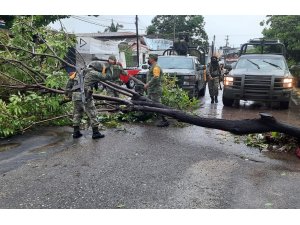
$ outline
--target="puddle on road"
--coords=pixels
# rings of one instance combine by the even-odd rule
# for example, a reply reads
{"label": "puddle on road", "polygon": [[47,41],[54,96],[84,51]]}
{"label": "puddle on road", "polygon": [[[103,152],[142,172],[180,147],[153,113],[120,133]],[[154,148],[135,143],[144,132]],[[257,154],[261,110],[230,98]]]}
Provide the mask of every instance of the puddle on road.
{"label": "puddle on road", "polygon": [[4,152],[16,147],[20,146],[22,144],[18,143],[9,143],[7,144],[1,144],[0,147],[0,152]]}
{"label": "puddle on road", "polygon": [[217,118],[221,119],[234,120],[249,119],[260,118],[259,113],[264,112],[268,113],[274,116],[278,121],[282,122],[287,123],[294,126],[300,126],[300,113],[299,115],[300,106],[298,106],[291,104],[289,109],[284,110],[279,108],[278,103],[265,103],[249,101],[243,101],[241,100],[239,104],[231,107],[225,107],[222,102],[222,90],[219,93],[219,103],[215,104],[211,104],[208,92],[204,97],[200,98],[201,103],[202,103],[196,113],[200,116],[212,118]]}
{"label": "puddle on road", "polygon": [[294,155],[296,154],[281,152],[276,152],[266,151],[264,152],[263,150],[262,155],[263,155],[271,159],[287,161],[292,161],[299,162],[299,159]]}
{"label": "puddle on road", "polygon": [[63,127],[59,128],[59,127],[42,127],[38,129],[23,135],[16,136],[9,140],[3,140],[2,144],[0,141],[0,174],[5,173],[16,168],[21,166],[31,160],[39,159],[47,156],[50,154],[63,150],[72,140],[70,137],[70,132],[69,128]]}
{"label": "puddle on road", "polygon": [[69,134],[57,132],[46,132],[46,133],[42,135],[45,136],[51,137],[51,140],[49,140],[49,143],[45,143],[45,144],[34,148],[28,151],[31,152],[36,153],[40,152],[44,152],[51,148],[56,147],[58,147],[69,135]]}

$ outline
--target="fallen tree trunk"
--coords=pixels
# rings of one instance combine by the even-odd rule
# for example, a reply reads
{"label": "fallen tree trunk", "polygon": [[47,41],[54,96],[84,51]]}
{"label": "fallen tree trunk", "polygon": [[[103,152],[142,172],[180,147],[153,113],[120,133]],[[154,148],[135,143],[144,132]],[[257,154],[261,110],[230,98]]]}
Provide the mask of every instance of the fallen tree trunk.
{"label": "fallen tree trunk", "polygon": [[289,125],[278,121],[271,115],[263,113],[260,113],[261,118],[257,119],[231,120],[220,119],[214,118],[205,118],[197,116],[191,115],[182,111],[168,108],[160,108],[145,106],[137,105],[133,105],[130,110],[135,111],[150,112],[159,113],[173,118],[179,121],[203,127],[217,129],[227,131],[237,135],[241,135],[255,133],[263,133],[272,131],[277,132],[284,133],[289,135],[300,139],[300,128]]}

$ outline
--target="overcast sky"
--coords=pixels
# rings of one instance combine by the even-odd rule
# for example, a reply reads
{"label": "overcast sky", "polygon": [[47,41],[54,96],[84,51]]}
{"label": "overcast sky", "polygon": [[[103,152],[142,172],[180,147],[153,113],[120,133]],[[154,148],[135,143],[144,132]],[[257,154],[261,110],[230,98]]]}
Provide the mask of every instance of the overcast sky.
{"label": "overcast sky", "polygon": [[[262,36],[261,31],[264,29],[259,24],[266,17],[263,15],[299,15],[300,0],[285,0],[280,3],[273,0],[253,0],[249,1],[227,0],[202,1],[192,0],[186,0],[177,2],[157,0],[145,1],[127,0],[101,1],[97,0],[71,1],[54,0],[48,1],[43,1],[42,4],[36,4],[36,0],[28,0],[24,1],[16,0],[9,0],[0,6],[0,14],[7,15],[77,15],[95,15],[100,14],[106,16],[92,17],[87,17],[83,16],[63,20],[63,23],[69,32],[102,32],[106,26],[110,25],[112,18],[116,22],[124,25],[124,31],[131,31],[135,32],[135,14],[144,14],[139,16],[139,21],[140,33],[144,33],[147,26],[149,26],[154,15],[204,15],[206,25],[205,29],[209,37],[210,44],[214,35],[216,35],[216,47],[224,46],[226,35],[229,35],[229,45],[236,47],[252,38],[257,38]],[[53,27],[57,28],[61,27],[57,21]],[[124,15],[122,16],[110,16],[112,15]]]}
{"label": "overcast sky", "polygon": [[[210,44],[213,38],[213,35],[216,35],[216,45],[217,47],[225,45],[225,39],[227,34],[229,37],[229,46],[238,47],[243,43],[252,38],[262,37],[261,31],[264,29],[258,24],[267,17],[264,15],[249,15],[245,16],[241,15],[204,15],[205,25],[205,29],[208,35]],[[71,18],[62,20],[62,22],[68,32],[80,33],[99,32],[97,31],[103,32],[106,26],[110,25],[113,18],[115,24],[118,23],[123,25],[125,27],[121,31],[130,31],[135,32],[135,15],[129,16],[106,15],[97,17],[89,16],[75,16]],[[154,16],[146,15],[139,15],[139,32],[144,35],[146,27],[150,25]],[[61,23],[57,22],[51,25],[55,29],[60,29]]]}

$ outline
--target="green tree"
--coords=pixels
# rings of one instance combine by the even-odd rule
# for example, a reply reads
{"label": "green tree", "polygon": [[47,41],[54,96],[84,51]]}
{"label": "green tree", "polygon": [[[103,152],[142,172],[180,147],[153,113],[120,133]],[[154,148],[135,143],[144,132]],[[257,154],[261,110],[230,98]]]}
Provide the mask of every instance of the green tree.
{"label": "green tree", "polygon": [[270,15],[266,21],[263,21],[259,24],[262,26],[268,25],[268,27],[265,27],[262,33],[263,33],[264,37],[268,38],[279,39],[286,46],[287,50],[287,54],[288,58],[291,63],[298,62],[300,62],[300,39],[299,41],[300,33],[300,16],[298,15]]}
{"label": "green tree", "polygon": [[115,25],[113,21],[113,19],[111,25],[106,28],[105,28],[104,32],[118,32],[119,29],[124,27],[122,26],[124,25],[122,25],[118,23]]}
{"label": "green tree", "polygon": [[[28,16],[24,16],[24,18],[35,18],[33,19],[32,19],[33,25],[34,27],[38,27],[45,26],[59,19],[69,18],[71,16],[63,15],[44,15],[34,16],[30,16],[26,15]],[[6,24],[6,28],[9,29],[11,28],[16,18],[21,17],[19,16],[14,16],[0,15],[0,20],[4,20]]]}
{"label": "green tree", "polygon": [[151,25],[147,27],[146,30],[147,35],[153,35],[157,33],[157,30],[155,26],[153,25]]}
{"label": "green tree", "polygon": [[[14,21],[9,33],[4,30],[0,30],[0,83],[1,87],[0,98],[0,137],[6,137],[25,130],[41,121],[47,121],[43,124],[64,124],[69,123],[66,113],[70,110],[70,104],[60,106],[58,101],[63,100],[61,96],[50,94],[47,90],[64,88],[68,78],[67,74],[63,68],[65,62],[59,61],[58,58],[65,58],[69,48],[76,44],[75,36],[66,34],[62,32],[56,32],[44,26],[36,27],[31,25],[40,23],[40,16],[29,17],[17,16]],[[33,92],[36,87],[43,87],[44,91]],[[33,35],[39,36],[38,42],[33,42]]]}
{"label": "green tree", "polygon": [[174,29],[176,37],[179,32],[189,32],[192,44],[193,45],[199,45],[204,47],[208,47],[208,37],[205,31],[204,27],[205,23],[204,21],[204,17],[200,15],[158,15],[153,18],[152,23],[147,29],[147,33],[148,35],[152,34],[156,34],[160,35],[165,38],[172,39],[174,38]]}

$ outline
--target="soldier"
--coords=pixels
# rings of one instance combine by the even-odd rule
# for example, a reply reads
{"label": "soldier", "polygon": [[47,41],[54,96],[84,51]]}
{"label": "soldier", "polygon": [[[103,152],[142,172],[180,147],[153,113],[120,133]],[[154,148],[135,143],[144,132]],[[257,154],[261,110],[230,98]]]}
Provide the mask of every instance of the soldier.
{"label": "soldier", "polygon": [[88,68],[83,71],[84,79],[84,83],[85,103],[83,103],[79,77],[75,72],[68,74],[70,75],[69,80],[66,87],[66,96],[71,97],[74,105],[73,118],[73,128],[74,126],[73,138],[78,138],[82,136],[80,132],[80,123],[83,116],[84,112],[88,115],[91,125],[93,132],[92,138],[95,139],[102,138],[105,136],[99,132],[98,127],[99,124],[96,118],[96,110],[92,94],[93,94],[93,90],[97,85],[99,81],[112,80],[116,77],[109,75],[105,75],[102,73],[103,69],[103,65],[98,61],[93,61],[89,64]]}
{"label": "soldier", "polygon": [[221,81],[225,80],[224,79],[224,76],[227,70],[226,70],[224,66],[224,62],[221,62],[220,65],[221,77]]}
{"label": "soldier", "polygon": [[189,40],[188,35],[190,34],[183,32],[181,33],[179,33],[179,39],[177,39],[174,43],[174,48],[178,54],[179,55],[187,55],[188,51],[188,44]]}
{"label": "soldier", "polygon": [[218,62],[218,58],[216,56],[212,56],[211,59],[211,61],[208,67],[207,72],[208,83],[210,98],[211,96],[211,103],[218,103],[218,89],[220,80],[221,72],[220,67]]}
{"label": "soldier", "polygon": [[[148,62],[151,66],[147,74],[147,82],[144,86],[144,88],[148,93],[148,97],[153,101],[159,103],[161,103],[162,89],[162,83],[161,85],[162,80],[163,72],[162,70],[157,63],[158,58],[156,54],[151,54],[150,53]],[[157,125],[159,127],[164,127],[169,126],[169,123],[163,115],[159,116],[161,120]]]}
{"label": "soldier", "polygon": [[[114,55],[110,55],[108,59],[108,66],[105,70],[105,73],[109,75],[109,76],[113,76],[117,79],[114,81],[118,81],[121,74],[123,75],[127,75],[127,73],[123,68],[121,63],[119,62],[117,62],[116,57]],[[119,94],[115,91],[113,91],[113,95],[116,97],[119,97]]]}

